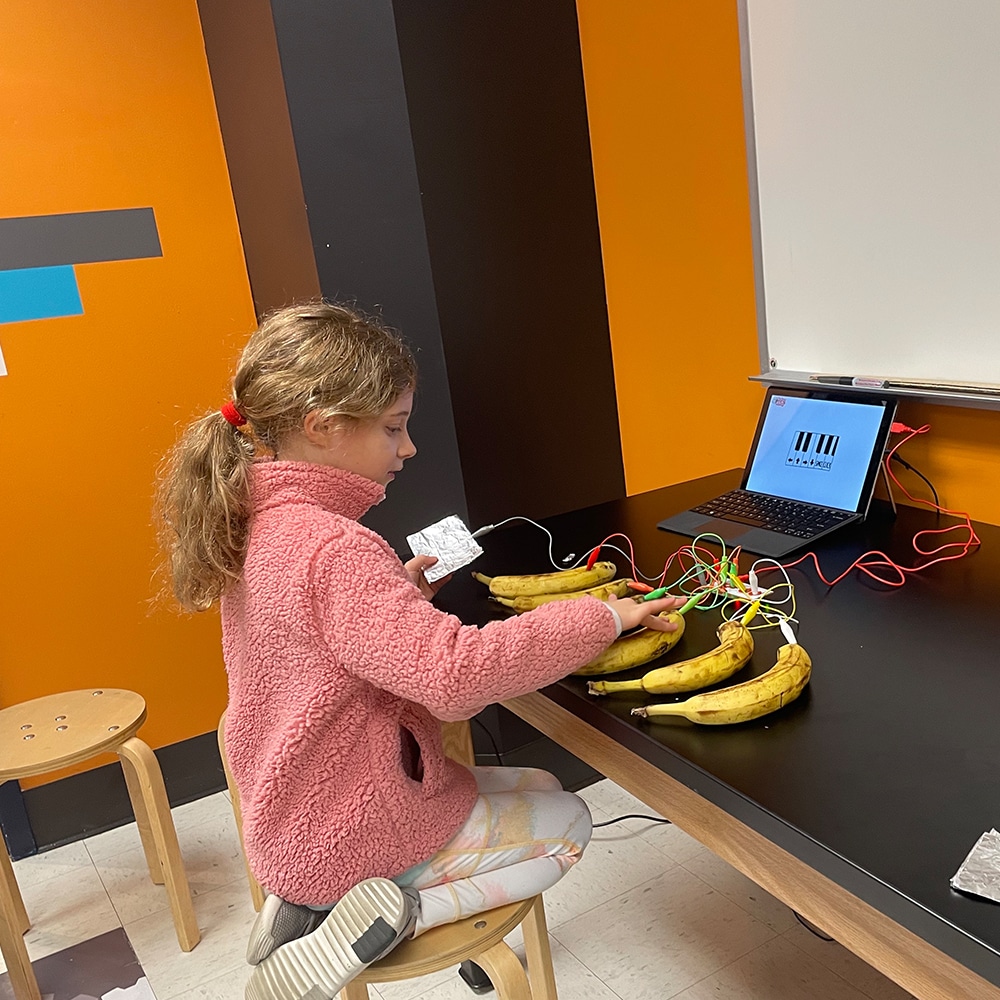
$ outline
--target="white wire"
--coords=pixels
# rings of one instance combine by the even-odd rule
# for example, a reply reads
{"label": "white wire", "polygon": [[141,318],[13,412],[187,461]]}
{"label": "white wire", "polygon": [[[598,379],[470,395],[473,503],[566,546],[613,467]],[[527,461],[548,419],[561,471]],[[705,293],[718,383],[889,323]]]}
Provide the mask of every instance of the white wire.
{"label": "white wire", "polygon": [[[548,555],[551,565],[558,570],[576,567],[586,562],[594,548],[590,548],[572,564],[566,561],[574,558],[575,553],[568,554],[561,563],[556,562],[553,553],[554,540],[551,532],[542,525],[525,516],[513,516],[495,524],[484,526],[473,533],[473,537],[480,537],[495,529],[514,521],[523,521],[536,527],[545,533],[549,540]],[[633,564],[633,555],[610,543],[601,544],[602,549],[610,549],[620,554],[629,560],[630,567],[634,568],[638,576],[647,581],[658,581],[663,572],[649,576],[640,572]]]}

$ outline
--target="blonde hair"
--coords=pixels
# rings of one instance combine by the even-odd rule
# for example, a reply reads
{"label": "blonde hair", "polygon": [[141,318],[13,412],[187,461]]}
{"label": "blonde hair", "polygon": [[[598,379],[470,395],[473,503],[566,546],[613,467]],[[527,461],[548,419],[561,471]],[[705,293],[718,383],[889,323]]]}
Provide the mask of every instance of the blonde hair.
{"label": "blonde hair", "polygon": [[243,351],[233,381],[233,404],[247,422],[245,428],[236,429],[218,409],[192,422],[162,464],[157,493],[157,522],[174,595],[183,607],[194,612],[210,608],[242,573],[251,519],[250,465],[262,450],[275,454],[287,435],[302,428],[306,414],[318,410],[323,417],[360,422],[377,417],[404,392],[415,388],[416,366],[410,350],[395,333],[352,307],[316,300],[285,307],[265,316]]}

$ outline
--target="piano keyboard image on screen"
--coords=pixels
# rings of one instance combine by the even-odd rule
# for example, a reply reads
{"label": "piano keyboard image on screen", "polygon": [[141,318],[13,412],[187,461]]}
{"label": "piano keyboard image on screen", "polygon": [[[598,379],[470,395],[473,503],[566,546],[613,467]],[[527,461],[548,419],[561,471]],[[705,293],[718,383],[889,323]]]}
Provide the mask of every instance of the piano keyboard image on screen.
{"label": "piano keyboard image on screen", "polygon": [[840,439],[839,435],[800,430],[795,434],[786,459],[786,465],[830,471]]}

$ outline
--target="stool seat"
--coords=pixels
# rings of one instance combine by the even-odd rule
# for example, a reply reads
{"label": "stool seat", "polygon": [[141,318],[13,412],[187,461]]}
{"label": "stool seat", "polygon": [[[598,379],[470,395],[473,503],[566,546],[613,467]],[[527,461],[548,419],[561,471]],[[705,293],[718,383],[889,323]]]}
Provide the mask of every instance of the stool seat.
{"label": "stool seat", "polygon": [[[92,688],[47,696],[0,709],[0,782],[43,774],[85,761],[105,752],[115,753],[119,757],[151,880],[165,887],[181,949],[188,952],[199,942],[200,937],[160,768],[152,749],[135,735],[147,717],[145,700],[129,690]],[[16,1000],[40,1000],[40,993],[22,937],[30,925],[5,844],[0,835],[0,949],[7,966],[11,986]]]}
{"label": "stool seat", "polygon": [[0,782],[46,773],[87,760],[102,752],[115,752],[118,745],[135,734],[146,719],[146,703],[136,692],[119,689],[85,689],[42,697],[0,710]]}
{"label": "stool seat", "polygon": [[[486,971],[494,987],[498,1000],[557,1000],[557,995],[541,895],[523,901],[506,904],[452,923],[435,927],[416,938],[402,942],[387,956],[365,969],[340,992],[340,1000],[368,1000],[368,984],[386,983],[417,978],[472,960]],[[523,925],[525,947],[530,980],[513,952],[503,939],[518,925]]]}

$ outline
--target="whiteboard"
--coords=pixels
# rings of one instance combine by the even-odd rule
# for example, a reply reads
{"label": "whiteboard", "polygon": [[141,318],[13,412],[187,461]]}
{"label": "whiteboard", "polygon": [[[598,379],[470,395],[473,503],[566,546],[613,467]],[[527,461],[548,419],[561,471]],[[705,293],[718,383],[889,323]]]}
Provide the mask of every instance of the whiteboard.
{"label": "whiteboard", "polygon": [[1000,385],[1000,0],[740,0],[740,22],[762,376],[795,381],[815,372]]}

